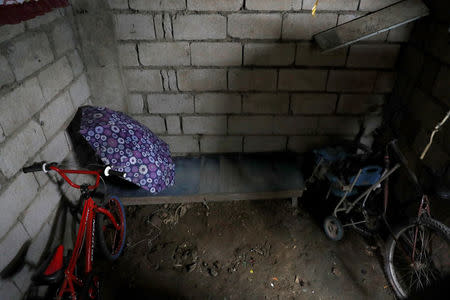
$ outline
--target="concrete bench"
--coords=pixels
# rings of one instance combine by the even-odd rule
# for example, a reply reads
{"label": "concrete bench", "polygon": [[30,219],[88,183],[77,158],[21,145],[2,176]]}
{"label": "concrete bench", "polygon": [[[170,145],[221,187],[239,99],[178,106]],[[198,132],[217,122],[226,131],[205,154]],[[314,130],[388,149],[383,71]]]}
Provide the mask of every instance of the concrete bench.
{"label": "concrete bench", "polygon": [[301,158],[293,154],[281,153],[274,154],[246,154],[224,155],[207,155],[195,157],[175,157],[176,171],[175,184],[158,195],[152,195],[144,189],[127,186],[110,185],[108,191],[120,197],[124,205],[141,205],[175,203],[187,203],[209,201],[255,200],[291,198],[295,207],[304,190],[304,180],[300,170]]}

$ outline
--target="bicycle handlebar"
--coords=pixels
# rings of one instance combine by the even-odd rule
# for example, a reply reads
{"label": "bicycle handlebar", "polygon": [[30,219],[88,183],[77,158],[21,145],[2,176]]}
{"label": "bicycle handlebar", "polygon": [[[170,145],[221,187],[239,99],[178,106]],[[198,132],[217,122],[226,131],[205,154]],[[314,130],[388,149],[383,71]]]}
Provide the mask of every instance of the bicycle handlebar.
{"label": "bicycle handlebar", "polygon": [[25,167],[22,169],[24,173],[35,172],[42,171],[46,172],[50,171],[50,167],[53,166],[57,166],[57,163],[53,162],[51,163],[47,163],[43,161],[42,162],[38,162],[26,167]]}
{"label": "bicycle handlebar", "polygon": [[43,162],[38,162],[33,164],[25,167],[21,170],[25,173],[42,171],[46,173],[51,170],[58,172],[70,185],[76,188],[80,187],[79,185],[75,184],[68,178],[66,174],[81,174],[94,175],[97,177],[96,184],[88,187],[91,189],[97,188],[99,181],[99,177],[103,175],[106,177],[111,176],[115,176],[125,178],[126,173],[121,172],[113,170],[111,166],[106,166],[103,170],[93,171],[71,170],[61,170],[56,162],[47,163],[49,162],[41,161]]}

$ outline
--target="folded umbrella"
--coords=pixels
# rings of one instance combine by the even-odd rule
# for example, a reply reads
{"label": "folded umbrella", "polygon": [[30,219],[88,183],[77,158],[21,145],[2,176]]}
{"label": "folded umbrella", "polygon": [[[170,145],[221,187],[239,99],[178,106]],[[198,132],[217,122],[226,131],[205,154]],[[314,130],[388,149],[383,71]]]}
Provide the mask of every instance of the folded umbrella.
{"label": "folded umbrella", "polygon": [[168,145],[154,134],[150,129],[123,113],[102,107],[86,106],[80,107],[81,113],[79,132],[105,164],[111,165],[113,169],[125,173],[126,175],[125,179],[155,194],[174,184],[175,166],[172,160]]}

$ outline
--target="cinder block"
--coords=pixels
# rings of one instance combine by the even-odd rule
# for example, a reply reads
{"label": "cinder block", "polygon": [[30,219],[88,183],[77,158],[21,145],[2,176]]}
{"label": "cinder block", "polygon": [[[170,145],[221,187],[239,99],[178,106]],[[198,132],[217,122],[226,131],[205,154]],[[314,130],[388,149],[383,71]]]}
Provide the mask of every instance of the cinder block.
{"label": "cinder block", "polygon": [[188,10],[199,11],[239,11],[242,6],[244,0],[187,0],[187,6]]}
{"label": "cinder block", "polygon": [[286,142],[287,138],[282,136],[245,136],[244,139],[244,143],[243,147],[245,152],[250,152],[248,153],[257,152],[269,152],[286,151]]}
{"label": "cinder block", "polygon": [[225,153],[238,152],[242,152],[242,137],[238,136],[202,136],[200,140],[200,152],[205,153]]}
{"label": "cinder block", "polygon": [[9,65],[8,66],[8,62],[4,56],[0,55],[0,70],[2,70],[0,73],[0,88],[4,86],[5,85],[12,83],[15,81],[15,78]]}
{"label": "cinder block", "polygon": [[21,223],[23,224],[29,235],[33,237],[38,234],[39,230],[49,217],[52,212],[57,206],[60,202],[61,196],[58,189],[58,186],[52,182],[50,182],[41,190],[39,195],[23,213]]}
{"label": "cinder block", "polygon": [[301,4],[302,0],[279,0],[275,1],[271,0],[246,0],[246,9],[248,10],[252,10],[273,11],[278,10],[282,11],[291,10],[292,8],[296,8],[301,9]]}
{"label": "cinder block", "polygon": [[185,42],[163,42],[159,43],[142,43],[138,45],[139,49],[139,54],[140,62],[145,66],[185,66],[190,64],[190,50],[189,43]]}
{"label": "cinder block", "polygon": [[67,58],[63,57],[53,64],[46,69],[39,73],[38,78],[40,83],[42,87],[42,91],[47,103],[65,87],[70,83],[73,78],[73,74]]}
{"label": "cinder block", "polygon": [[174,39],[181,40],[196,40],[219,39],[224,39],[226,36],[226,17],[218,14],[209,14],[205,15],[178,15],[173,18],[173,33]]}
{"label": "cinder block", "polygon": [[40,158],[45,161],[54,162],[62,162],[65,157],[69,154],[69,146],[64,131],[61,131],[50,141],[40,153]]}
{"label": "cinder block", "polygon": [[31,19],[25,22],[28,29],[35,29],[43,25],[45,25],[49,24],[58,18],[63,16],[60,10],[56,9],[53,10],[44,14]]}
{"label": "cinder block", "polygon": [[23,296],[23,294],[13,282],[9,280],[1,280],[0,283],[0,298],[3,299],[21,299]]}
{"label": "cinder block", "polygon": [[[0,126],[0,143],[2,143],[5,139],[5,135],[2,128]],[[0,184],[0,188],[1,190],[1,186]]]}
{"label": "cinder block", "polygon": [[211,93],[205,93],[203,94],[199,94],[195,96],[195,109],[196,113],[241,113],[241,96],[237,94]]}
{"label": "cinder block", "polygon": [[128,9],[128,0],[108,0],[109,7],[112,9]]}
{"label": "cinder block", "polygon": [[[339,14],[338,19],[338,25],[340,25],[344,23],[346,23],[357,18],[359,18],[365,15],[367,13],[361,12],[354,12],[350,14]],[[385,41],[388,35],[388,30],[384,32],[378,33],[372,36],[363,39],[362,41],[376,41],[381,42]]]}
{"label": "cinder block", "polygon": [[[22,245],[30,238],[23,227],[21,223],[16,223],[16,224],[1,242],[0,247],[2,250],[2,254],[0,257],[0,269],[3,270],[11,261],[15,256],[19,250]],[[7,298],[10,299],[12,298]]]}
{"label": "cinder block", "polygon": [[337,20],[337,14],[333,13],[326,13],[316,14],[316,16],[312,16],[311,13],[290,13],[285,16],[283,22],[282,35],[282,39],[291,39],[310,40],[314,34],[330,28],[336,26]]}
{"label": "cinder block", "polygon": [[432,92],[432,95],[444,101],[449,101],[450,99],[450,68],[442,64],[439,72],[435,80]]}
{"label": "cinder block", "polygon": [[169,13],[164,13],[163,20],[163,24],[164,38],[168,40],[172,40],[174,36],[173,35],[172,17],[171,16]]}
{"label": "cinder block", "polygon": [[194,113],[194,101],[192,95],[184,94],[148,94],[147,99],[148,109],[150,114],[156,114],[185,113]]}
{"label": "cinder block", "polygon": [[403,25],[390,30],[388,34],[387,41],[392,42],[408,42],[411,35],[412,29],[413,31],[414,24],[412,21],[411,23],[405,24]]}
{"label": "cinder block", "polygon": [[252,134],[271,135],[273,132],[273,116],[230,116],[228,120],[228,134]]}
{"label": "cinder block", "polygon": [[334,114],[337,100],[337,94],[314,94],[308,93],[306,94],[293,94],[291,101],[291,109],[294,114]]}
{"label": "cinder block", "polygon": [[172,154],[194,153],[198,153],[199,151],[199,144],[197,139],[193,136],[164,136],[160,137],[169,145],[169,148]]}
{"label": "cinder block", "polygon": [[213,91],[226,90],[227,86],[226,69],[183,69],[183,70],[177,70],[178,86],[181,91]]}
{"label": "cinder block", "polygon": [[347,67],[372,68],[394,68],[400,48],[400,44],[357,44],[351,46],[347,63]]}
{"label": "cinder block", "polygon": [[279,39],[281,30],[282,18],[280,14],[264,14],[232,14],[228,16],[228,33],[231,37],[245,39]]}
{"label": "cinder block", "polygon": [[166,122],[167,130],[168,134],[181,134],[181,126],[180,117],[176,115],[174,116],[167,116],[166,118]]}
{"label": "cinder block", "polygon": [[[165,34],[163,20],[163,15],[162,13],[160,14],[155,14],[154,17],[154,21],[156,36],[157,39],[164,39],[165,36],[163,35]],[[171,24],[171,22],[170,17],[169,15],[169,20]]]}
{"label": "cinder block", "polygon": [[70,24],[66,21],[56,25],[52,30],[51,34],[57,56],[61,56],[67,51],[75,48],[74,35]]}
{"label": "cinder block", "polygon": [[329,144],[329,142],[330,138],[325,136],[290,136],[288,139],[288,143],[287,147],[288,151],[290,151],[300,153],[305,153]]}
{"label": "cinder block", "polygon": [[144,100],[142,95],[140,94],[129,94],[128,97],[128,112],[132,114],[142,114],[144,109]]}
{"label": "cinder block", "polygon": [[274,119],[274,133],[277,134],[295,135],[310,134],[315,134],[317,127],[318,119],[317,117],[295,116],[275,116]]}
{"label": "cinder block", "polygon": [[25,26],[23,22],[22,23],[10,25],[4,25],[0,26],[0,43],[11,39],[19,34],[24,32],[25,28]]}
{"label": "cinder block", "polygon": [[306,42],[297,44],[297,51],[295,64],[305,66],[344,66],[346,61],[347,53],[348,48],[346,47],[334,50],[326,53],[322,53],[321,49],[314,43]]}
{"label": "cinder block", "polygon": [[161,0],[157,1],[139,0],[129,0],[129,4],[130,8],[137,10],[154,11],[180,10],[182,10],[186,8],[186,4],[185,0]]}
{"label": "cinder block", "polygon": [[240,43],[235,43],[227,42],[223,43],[207,42],[202,43],[192,43],[191,47],[192,65],[199,66],[237,66],[241,65],[242,59],[242,47]]}
{"label": "cinder block", "polygon": [[131,14],[119,14],[115,16],[115,24],[117,36],[119,40],[136,40],[147,39],[151,40],[155,39],[155,33],[154,29],[153,18],[151,15]]}
{"label": "cinder block", "polygon": [[289,94],[282,94],[258,93],[252,94],[244,95],[243,100],[243,112],[246,113],[269,114],[287,114],[289,109]]}
{"label": "cinder block", "polygon": [[276,90],[277,73],[277,69],[233,69],[228,71],[228,82],[230,90],[245,91],[272,91]]}
{"label": "cinder block", "polygon": [[46,104],[42,94],[37,78],[33,78],[28,80],[8,94],[2,97],[0,101],[0,124],[6,136],[10,136],[15,130],[25,123]]}
{"label": "cinder block", "polygon": [[391,93],[394,87],[396,77],[396,73],[394,72],[378,72],[375,84],[374,89],[373,91],[379,93]]}
{"label": "cinder block", "polygon": [[183,117],[182,122],[183,130],[185,134],[226,134],[227,130],[227,121],[226,116],[191,116],[189,117]]}
{"label": "cinder block", "polygon": [[133,43],[128,43],[126,44],[119,44],[118,47],[118,53],[120,62],[122,66],[139,66],[138,56],[137,51],[137,45]]}
{"label": "cinder block", "polygon": [[134,91],[151,92],[153,91],[158,92],[163,91],[162,81],[160,72],[157,70],[145,70],[127,69],[123,71],[125,79],[126,85],[130,91]]}
{"label": "cinder block", "polygon": [[290,43],[289,44],[263,43],[251,43],[244,46],[244,65],[262,65],[269,66],[276,65],[280,66],[285,65],[289,65],[293,64],[294,60],[295,52],[295,45]]}
{"label": "cinder block", "polygon": [[383,95],[371,94],[342,94],[340,96],[337,108],[337,113],[344,114],[358,114],[379,113],[385,100]]}
{"label": "cinder block", "polygon": [[375,83],[376,77],[376,71],[345,70],[330,70],[327,86],[327,91],[358,92],[368,92],[372,91]]}
{"label": "cinder block", "polygon": [[350,117],[332,116],[323,117],[319,118],[318,134],[328,135],[326,134],[335,135],[342,135],[349,136],[357,134],[359,130],[359,125],[357,117]]}
{"label": "cinder block", "polygon": [[85,74],[83,74],[73,83],[69,90],[72,101],[74,108],[76,108],[80,106],[85,103],[90,96],[90,90],[88,84],[87,79]]}
{"label": "cinder block", "polygon": [[371,0],[361,0],[360,3],[359,10],[362,11],[375,11],[391,5],[397,2],[399,2],[399,0],[379,0],[375,1]]}
{"label": "cinder block", "polygon": [[53,237],[50,236],[51,231],[51,227],[48,223],[44,223],[37,236],[33,238],[32,242],[26,256],[26,261],[34,265],[36,265],[39,263],[49,239]]}
{"label": "cinder block", "polygon": [[39,185],[32,174],[26,174],[20,173],[3,192],[0,196],[0,207],[1,211],[5,212],[0,219],[0,240],[16,222],[19,215],[31,202],[35,198],[37,191]]}
{"label": "cinder block", "polygon": [[[16,275],[15,273],[13,280],[16,285],[22,293],[26,293],[31,284],[31,278],[33,275],[35,270],[32,270],[29,266],[25,265]],[[9,299],[7,298],[3,298],[0,292],[0,297],[3,299]],[[8,298],[11,299],[16,299],[14,298]]]}
{"label": "cinder block", "polygon": [[303,70],[281,69],[279,76],[278,88],[281,90],[302,91],[324,91],[326,86],[327,76],[328,70],[317,70],[311,69]]}
{"label": "cinder block", "polygon": [[63,125],[71,118],[75,111],[70,98],[69,94],[66,92],[58,97],[43,110],[41,111],[39,119],[45,136],[49,140],[56,132],[60,130]]}
{"label": "cinder block", "polygon": [[18,81],[22,80],[29,75],[33,73],[49,63],[54,59],[47,36],[43,33],[38,33],[34,34],[29,34],[19,39],[13,41],[7,51],[7,57],[12,67],[12,69]]}
{"label": "cinder block", "polygon": [[83,72],[84,68],[83,62],[80,57],[77,50],[74,50],[74,51],[68,54],[67,57],[69,60],[70,64],[72,68],[73,73],[75,77],[80,75]]}
{"label": "cinder block", "polygon": [[166,129],[164,120],[162,117],[158,116],[134,116],[133,118],[147,127],[153,132],[156,134],[162,134],[166,133]]}
{"label": "cinder block", "polygon": [[7,140],[0,149],[0,157],[3,157],[0,161],[0,169],[7,178],[11,178],[15,174],[16,174],[29,158],[33,157],[36,153],[45,143],[45,138],[41,127],[34,121],[30,121],[21,131]]}
{"label": "cinder block", "polygon": [[[318,2],[317,11],[324,10],[339,11],[344,10],[353,11],[357,10],[359,0],[338,0],[340,1],[332,0],[322,0]],[[314,5],[316,1],[314,0],[304,0],[303,3],[303,10],[311,10]]]}

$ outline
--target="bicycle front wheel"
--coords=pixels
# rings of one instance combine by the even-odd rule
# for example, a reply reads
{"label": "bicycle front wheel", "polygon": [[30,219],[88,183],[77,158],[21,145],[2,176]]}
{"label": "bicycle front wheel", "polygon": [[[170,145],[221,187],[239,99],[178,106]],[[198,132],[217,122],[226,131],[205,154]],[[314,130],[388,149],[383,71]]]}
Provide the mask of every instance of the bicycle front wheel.
{"label": "bicycle front wheel", "polygon": [[437,288],[436,285],[450,275],[450,229],[443,224],[431,218],[421,218],[421,219],[400,227],[394,231],[394,239],[391,235],[386,245],[386,260],[385,267],[387,276],[398,298],[405,298],[426,292],[430,289]]}
{"label": "bicycle front wheel", "polygon": [[111,261],[116,260],[122,252],[125,244],[126,234],[126,218],[123,205],[117,197],[110,197],[104,207],[106,209],[110,212],[119,226],[119,230],[114,227],[111,221],[106,215],[99,213],[96,219],[96,228],[99,247],[106,258]]}

